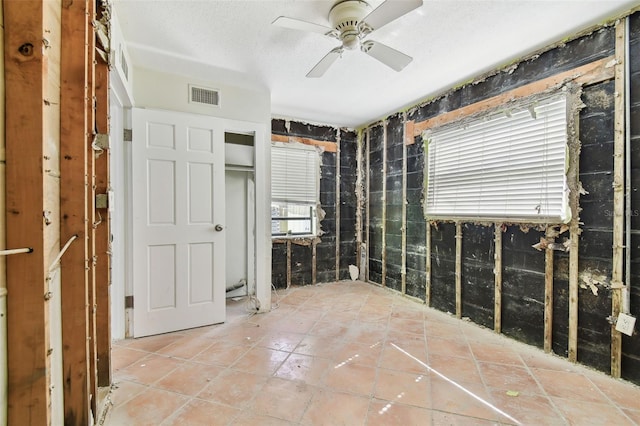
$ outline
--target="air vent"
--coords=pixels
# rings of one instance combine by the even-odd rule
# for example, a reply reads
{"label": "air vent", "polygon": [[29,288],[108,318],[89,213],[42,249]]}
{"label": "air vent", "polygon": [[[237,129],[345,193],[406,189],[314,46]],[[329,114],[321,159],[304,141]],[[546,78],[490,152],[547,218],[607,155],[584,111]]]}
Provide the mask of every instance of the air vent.
{"label": "air vent", "polygon": [[202,104],[219,107],[220,105],[220,94],[218,90],[190,85],[189,86],[189,103],[195,103]]}
{"label": "air vent", "polygon": [[124,48],[123,50],[121,45],[120,47],[120,63],[121,69],[126,80],[128,81],[129,79],[128,69],[128,65],[124,51]]}

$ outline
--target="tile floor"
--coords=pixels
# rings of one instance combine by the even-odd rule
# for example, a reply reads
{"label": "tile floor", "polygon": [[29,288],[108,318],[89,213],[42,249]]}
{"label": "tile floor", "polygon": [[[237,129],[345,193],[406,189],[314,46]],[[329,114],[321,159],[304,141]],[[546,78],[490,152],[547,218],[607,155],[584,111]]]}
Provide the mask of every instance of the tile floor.
{"label": "tile floor", "polygon": [[114,387],[106,399],[108,409],[102,423],[109,426],[130,425],[462,425],[508,424],[545,425],[640,425],[640,388],[513,341],[473,324],[461,321],[375,286],[359,282],[342,282],[294,288],[273,295],[278,308],[267,314],[248,315],[243,301],[228,303],[228,321],[224,324],[133,340],[117,341],[113,346]]}

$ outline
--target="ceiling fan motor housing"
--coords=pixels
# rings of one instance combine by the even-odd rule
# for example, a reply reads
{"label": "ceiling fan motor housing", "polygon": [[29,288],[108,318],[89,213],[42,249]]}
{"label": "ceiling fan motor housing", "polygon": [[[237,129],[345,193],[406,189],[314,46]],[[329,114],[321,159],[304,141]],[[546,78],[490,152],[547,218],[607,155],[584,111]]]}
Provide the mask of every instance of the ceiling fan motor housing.
{"label": "ceiling fan motor housing", "polygon": [[339,33],[339,37],[343,44],[344,48],[352,50],[358,48],[360,44],[360,37],[359,22],[371,12],[371,8],[369,4],[362,0],[347,0],[336,3],[329,12],[329,20],[333,28]]}

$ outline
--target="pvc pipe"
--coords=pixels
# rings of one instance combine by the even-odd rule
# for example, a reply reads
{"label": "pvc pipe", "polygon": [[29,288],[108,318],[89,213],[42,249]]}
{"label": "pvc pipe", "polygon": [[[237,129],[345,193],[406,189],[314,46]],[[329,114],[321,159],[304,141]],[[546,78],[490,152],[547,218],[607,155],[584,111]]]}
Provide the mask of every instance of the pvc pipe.
{"label": "pvc pipe", "polygon": [[4,256],[9,255],[24,253],[32,253],[34,249],[30,248],[23,248],[19,249],[14,249],[0,250],[0,256]]}

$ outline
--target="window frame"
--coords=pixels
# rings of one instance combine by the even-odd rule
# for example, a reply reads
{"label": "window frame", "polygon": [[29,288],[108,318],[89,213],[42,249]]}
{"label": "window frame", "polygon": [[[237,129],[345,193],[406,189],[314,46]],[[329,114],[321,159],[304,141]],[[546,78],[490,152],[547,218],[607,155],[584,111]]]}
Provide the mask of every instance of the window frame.
{"label": "window frame", "polygon": [[[271,210],[271,219],[272,227],[271,235],[272,239],[316,238],[319,234],[319,223],[317,210],[320,203],[320,175],[321,157],[318,148],[314,146],[295,142],[272,142],[272,168],[271,183],[272,187]],[[273,192],[282,193],[283,191],[273,191],[274,179],[274,159],[273,154],[279,150],[288,150],[294,157],[298,154],[305,153],[307,164],[306,171],[313,169],[314,173],[311,180],[314,184],[314,196],[307,199],[303,200],[294,196],[283,198],[279,197],[273,198]],[[311,229],[310,232],[301,232],[273,233],[273,227],[274,221],[308,221]],[[309,208],[309,216],[273,216],[273,210],[276,206],[279,208],[288,208],[288,206]],[[313,165],[308,165],[309,158],[313,158]]]}

